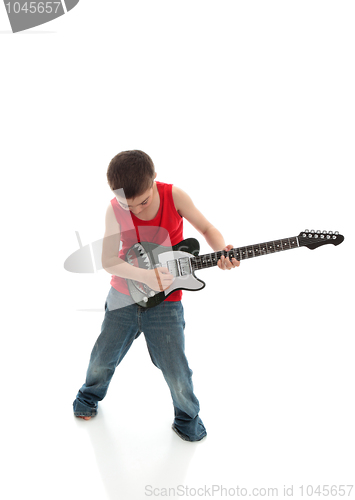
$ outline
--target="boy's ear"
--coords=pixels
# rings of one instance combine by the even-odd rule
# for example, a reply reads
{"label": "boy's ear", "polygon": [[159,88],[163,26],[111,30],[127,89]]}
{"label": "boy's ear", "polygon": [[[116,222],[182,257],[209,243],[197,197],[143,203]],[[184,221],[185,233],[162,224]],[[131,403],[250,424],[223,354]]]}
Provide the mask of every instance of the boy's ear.
{"label": "boy's ear", "polygon": [[157,177],[157,172],[155,172],[154,179]]}

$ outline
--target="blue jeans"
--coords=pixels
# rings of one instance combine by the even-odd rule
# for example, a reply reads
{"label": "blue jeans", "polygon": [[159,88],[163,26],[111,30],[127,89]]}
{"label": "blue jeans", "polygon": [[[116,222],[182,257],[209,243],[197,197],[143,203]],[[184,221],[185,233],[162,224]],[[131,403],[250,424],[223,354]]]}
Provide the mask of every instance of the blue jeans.
{"label": "blue jeans", "polygon": [[199,403],[193,391],[192,377],[192,371],[189,367],[185,354],[184,319],[182,302],[165,301],[152,308],[144,308],[134,303],[130,296],[121,293],[111,287],[105,303],[105,315],[100,334],[93,348],[86,376],[85,384],[81,387],[73,404],[75,416],[93,416],[97,414],[98,402],[104,398],[107,392],[109,384],[116,368],[125,356],[135,339],[143,332],[151,359],[155,366],[161,370],[170,390],[174,407],[174,427],[191,441],[201,440],[206,434],[206,430],[199,416]]}

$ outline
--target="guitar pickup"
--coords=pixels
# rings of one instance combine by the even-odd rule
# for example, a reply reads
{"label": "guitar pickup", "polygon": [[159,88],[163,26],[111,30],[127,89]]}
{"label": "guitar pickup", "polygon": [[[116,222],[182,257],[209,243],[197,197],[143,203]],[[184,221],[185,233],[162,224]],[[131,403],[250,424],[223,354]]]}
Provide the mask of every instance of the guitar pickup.
{"label": "guitar pickup", "polygon": [[189,257],[186,257],[178,259],[180,270],[180,275],[183,276],[189,275],[192,274],[190,259]]}

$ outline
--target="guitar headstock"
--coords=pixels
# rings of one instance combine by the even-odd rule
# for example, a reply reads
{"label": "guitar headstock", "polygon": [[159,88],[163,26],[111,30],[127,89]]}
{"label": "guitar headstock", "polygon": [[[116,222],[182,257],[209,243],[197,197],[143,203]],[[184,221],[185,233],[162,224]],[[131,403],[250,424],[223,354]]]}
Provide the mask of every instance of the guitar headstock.
{"label": "guitar headstock", "polygon": [[310,249],[314,249],[320,246],[328,244],[338,245],[344,241],[344,236],[337,231],[334,232],[330,231],[319,231],[312,230],[310,231],[306,229],[298,235],[299,245],[308,247]]}

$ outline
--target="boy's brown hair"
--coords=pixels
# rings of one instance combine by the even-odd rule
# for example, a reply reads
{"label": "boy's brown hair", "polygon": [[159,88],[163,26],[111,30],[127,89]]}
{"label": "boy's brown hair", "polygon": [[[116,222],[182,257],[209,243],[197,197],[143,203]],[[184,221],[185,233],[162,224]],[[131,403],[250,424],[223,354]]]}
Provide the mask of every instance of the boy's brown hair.
{"label": "boy's brown hair", "polygon": [[123,189],[126,199],[132,199],[141,195],[151,187],[154,179],[155,169],[153,162],[147,154],[139,150],[122,151],[118,154],[110,161],[107,172],[107,179],[111,190]]}

